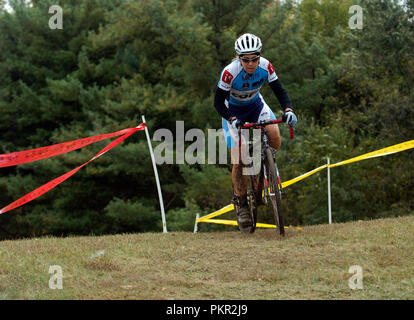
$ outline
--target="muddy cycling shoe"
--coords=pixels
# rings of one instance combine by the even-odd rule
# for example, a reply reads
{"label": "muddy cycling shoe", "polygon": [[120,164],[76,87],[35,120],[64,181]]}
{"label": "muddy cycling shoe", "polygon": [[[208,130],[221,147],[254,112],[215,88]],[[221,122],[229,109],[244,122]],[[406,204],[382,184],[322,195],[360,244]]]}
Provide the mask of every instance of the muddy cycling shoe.
{"label": "muddy cycling shoe", "polygon": [[237,218],[238,224],[240,231],[250,231],[250,229],[253,225],[248,206],[242,206],[244,207],[240,207],[237,213]]}
{"label": "muddy cycling shoe", "polygon": [[247,201],[247,197],[245,196],[243,197],[234,197],[233,202],[235,204],[236,210],[236,215],[239,229],[243,232],[249,231],[253,224],[251,217],[250,212]]}

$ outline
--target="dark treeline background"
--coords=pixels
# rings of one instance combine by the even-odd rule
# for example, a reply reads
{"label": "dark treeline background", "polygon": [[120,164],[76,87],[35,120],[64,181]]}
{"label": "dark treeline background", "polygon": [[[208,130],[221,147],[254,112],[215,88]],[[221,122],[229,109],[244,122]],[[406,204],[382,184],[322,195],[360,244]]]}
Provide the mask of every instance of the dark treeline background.
{"label": "dark treeline background", "polygon": [[[40,147],[137,126],[145,114],[152,135],[158,128],[167,128],[175,132],[175,121],[185,121],[185,128],[221,129],[221,120],[213,106],[213,96],[222,68],[234,58],[234,40],[243,33],[250,32],[262,37],[263,56],[270,60],[293,101],[298,119],[295,140],[289,141],[287,127],[281,126],[283,145],[278,155],[282,178],[286,181],[326,163],[328,156],[332,163],[414,138],[414,1],[366,0],[357,2],[348,0],[259,1],[213,0],[32,0],[32,6],[21,5],[19,1],[10,1],[15,13],[5,12],[3,0],[0,4],[0,154]],[[144,132],[137,132],[126,141],[86,167],[61,185],[32,202],[0,216],[0,239],[32,236],[161,231],[161,218],[153,169]],[[372,159],[331,169],[333,220],[337,222],[412,214],[414,206],[414,188],[413,151],[405,151],[394,155]],[[231,203],[230,165],[168,165],[158,166],[165,204],[168,230],[192,230],[196,213],[209,213]],[[61,156],[0,170],[0,208],[45,183],[87,161],[109,141],[104,141]],[[325,170],[287,188],[284,206],[288,225],[327,223],[327,179]],[[63,7],[63,30],[49,29],[49,7],[55,3]],[[363,30],[349,29],[348,21],[352,15],[347,12],[353,3],[363,7]],[[280,105],[266,83],[261,92],[277,115],[281,115]],[[228,230],[233,227],[199,224],[200,231]],[[262,209],[260,221],[272,222],[270,213]]]}

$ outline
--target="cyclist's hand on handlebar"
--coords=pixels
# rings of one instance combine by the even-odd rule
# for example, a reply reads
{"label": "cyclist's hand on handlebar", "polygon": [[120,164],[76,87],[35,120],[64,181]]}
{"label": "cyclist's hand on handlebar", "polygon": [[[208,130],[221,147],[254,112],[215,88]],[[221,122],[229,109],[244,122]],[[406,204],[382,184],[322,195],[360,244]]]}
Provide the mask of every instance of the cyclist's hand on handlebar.
{"label": "cyclist's hand on handlebar", "polygon": [[297,118],[293,111],[294,110],[287,110],[282,117],[282,120],[291,126],[295,126],[297,122]]}
{"label": "cyclist's hand on handlebar", "polygon": [[237,129],[244,125],[244,122],[236,118],[235,118],[231,120],[230,119],[231,125],[231,126],[233,129]]}

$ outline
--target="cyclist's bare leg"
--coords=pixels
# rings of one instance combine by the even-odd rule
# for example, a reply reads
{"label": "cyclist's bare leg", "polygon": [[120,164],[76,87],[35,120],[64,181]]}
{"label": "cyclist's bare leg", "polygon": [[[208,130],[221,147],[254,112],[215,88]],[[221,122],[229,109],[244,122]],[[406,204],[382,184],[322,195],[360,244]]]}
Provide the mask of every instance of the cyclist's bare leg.
{"label": "cyclist's bare leg", "polygon": [[234,164],[232,170],[232,180],[235,192],[237,196],[241,197],[247,194],[248,177],[247,175],[243,175],[243,165],[238,165]]}
{"label": "cyclist's bare leg", "polygon": [[279,128],[277,124],[272,124],[267,126],[266,127],[266,131],[269,139],[269,143],[272,148],[276,150],[277,150],[280,148],[281,144],[281,138]]}
{"label": "cyclist's bare leg", "polygon": [[[231,149],[233,165],[232,170],[232,175],[233,189],[236,196],[234,204],[236,213],[237,221],[239,228],[242,232],[246,232],[252,225],[252,222],[249,210],[247,196],[247,189],[249,176],[243,174],[244,168],[242,161],[239,162],[239,148],[238,146]],[[246,145],[242,145],[242,151],[247,150]],[[245,158],[242,155],[241,159]]]}
{"label": "cyclist's bare leg", "polygon": [[[243,165],[242,161],[239,161],[239,148],[238,146],[231,148],[231,153],[233,165],[232,170],[232,179],[234,190],[237,196],[243,196],[247,193],[248,177],[247,175],[243,175]],[[243,145],[242,146],[242,152],[245,152],[247,146]]]}

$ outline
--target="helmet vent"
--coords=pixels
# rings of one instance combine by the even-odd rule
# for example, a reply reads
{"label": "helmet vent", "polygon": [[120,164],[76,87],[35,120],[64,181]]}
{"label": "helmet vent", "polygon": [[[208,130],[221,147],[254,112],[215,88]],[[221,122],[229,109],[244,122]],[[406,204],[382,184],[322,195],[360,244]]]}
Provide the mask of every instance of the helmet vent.
{"label": "helmet vent", "polygon": [[252,34],[246,33],[239,37],[235,42],[235,50],[238,55],[257,53],[260,54],[262,49],[262,44],[260,38]]}

